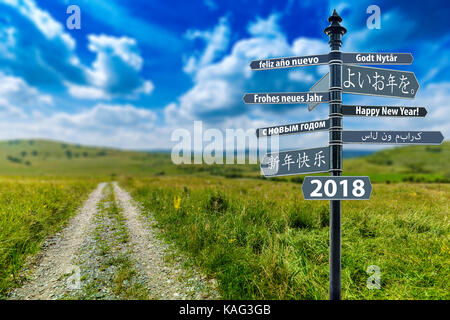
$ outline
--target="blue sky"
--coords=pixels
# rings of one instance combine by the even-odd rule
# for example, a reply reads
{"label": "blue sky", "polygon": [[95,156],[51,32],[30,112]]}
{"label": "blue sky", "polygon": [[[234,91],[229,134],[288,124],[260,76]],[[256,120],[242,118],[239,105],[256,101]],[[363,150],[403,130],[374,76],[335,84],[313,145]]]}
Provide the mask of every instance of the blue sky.
{"label": "blue sky", "polygon": [[[243,104],[242,97],[245,92],[307,91],[327,70],[328,66],[253,72],[249,68],[250,60],[275,57],[328,53],[328,45],[323,30],[328,24],[327,18],[336,7],[348,32],[344,37],[343,50],[353,52],[411,52],[414,57],[413,65],[392,67],[415,72],[421,87],[414,101],[345,95],[344,103],[426,106],[429,113],[425,119],[371,119],[345,118],[344,128],[350,130],[366,129],[387,130],[439,130],[449,137],[448,112],[450,105],[450,30],[448,24],[450,5],[448,1],[277,1],[225,1],[209,0],[187,1],[130,1],[0,0],[0,139],[25,138],[47,138],[79,143],[138,149],[168,149],[175,143],[170,141],[171,132],[179,127],[192,130],[193,120],[203,120],[204,126],[223,130],[230,128],[248,128],[326,118],[328,109],[324,103],[310,113],[304,105],[255,106]],[[293,136],[282,140],[282,147],[317,146],[327,143],[327,133]],[[72,3],[81,8],[81,30],[66,29],[67,8]],[[367,6],[377,4],[381,10],[381,30],[366,28]]]}

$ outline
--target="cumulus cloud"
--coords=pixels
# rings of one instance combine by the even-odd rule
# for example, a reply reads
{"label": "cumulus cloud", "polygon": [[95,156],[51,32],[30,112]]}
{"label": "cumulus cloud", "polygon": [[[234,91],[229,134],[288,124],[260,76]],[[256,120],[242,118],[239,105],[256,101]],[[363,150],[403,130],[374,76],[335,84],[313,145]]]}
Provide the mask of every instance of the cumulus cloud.
{"label": "cumulus cloud", "polygon": [[143,60],[139,53],[137,46],[136,40],[128,37],[116,37],[105,35],[91,35],[87,36],[89,41],[88,49],[96,54],[96,58],[91,68],[86,68],[86,74],[89,84],[82,86],[65,82],[71,95],[78,98],[91,99],[109,99],[122,96],[133,97],[140,93],[149,94],[153,91],[154,85],[150,80],[145,80],[139,75],[143,65]]}
{"label": "cumulus cloud", "polygon": [[2,100],[6,102],[10,105],[19,107],[26,110],[27,109],[29,110],[43,106],[49,106],[53,105],[53,100],[51,96],[45,94],[41,94],[36,88],[29,85],[22,79],[18,77],[6,75],[0,71],[0,96]]}
{"label": "cumulus cloud", "polygon": [[52,17],[49,13],[39,8],[34,1],[30,0],[19,1],[15,0],[7,0],[0,4],[3,19],[0,23],[0,39],[5,40],[0,42],[0,64],[3,68],[23,78],[32,85],[38,85],[42,84],[59,85],[62,79],[76,83],[83,83],[85,78],[81,67],[76,63],[77,59],[74,52],[76,45],[75,41],[64,29],[63,25]]}
{"label": "cumulus cloud", "polygon": [[[121,105],[115,104],[98,104],[91,108],[72,113],[64,112],[55,112],[51,114],[35,113],[24,113],[23,109],[8,104],[9,119],[4,118],[0,120],[0,135],[4,138],[41,138],[61,140],[76,143],[127,148],[147,148],[155,144],[152,139],[157,141],[158,137],[154,135],[154,128],[156,116],[153,112],[130,104]],[[5,107],[1,98],[0,101],[0,114],[4,112]],[[13,120],[12,112],[17,112]]]}
{"label": "cumulus cloud", "polygon": [[[286,91],[301,91],[299,87],[295,87],[292,80],[303,83],[305,89],[312,84],[315,78],[320,79],[318,69],[312,68],[296,73],[282,72],[275,75],[274,71],[252,72],[249,67],[250,60],[258,59],[327,52],[328,46],[325,41],[305,38],[299,38],[289,43],[278,23],[280,16],[272,13],[267,19],[258,18],[248,25],[249,38],[242,39],[234,43],[229,53],[219,59],[213,59],[216,53],[224,52],[225,45],[221,47],[216,42],[230,32],[226,26],[224,18],[220,19],[218,25],[210,31],[190,31],[191,35],[198,36],[202,35],[206,42],[204,52],[196,58],[189,59],[184,69],[193,76],[194,86],[179,97],[178,101],[171,104],[166,108],[165,113],[171,120],[178,119],[181,123],[198,119],[217,124],[227,118],[237,118],[258,108],[255,106],[248,106],[242,103],[243,92]],[[269,110],[273,110],[275,106],[264,106]],[[283,106],[276,106],[277,110],[283,109]],[[275,77],[275,81],[268,81]]]}
{"label": "cumulus cloud", "polygon": [[193,55],[187,58],[187,62],[184,67],[184,72],[191,73],[198,71],[198,69],[211,63],[229,47],[230,28],[226,17],[222,17],[219,21],[218,25],[211,31],[188,30],[185,37],[190,40],[201,39],[206,42],[206,47],[200,55]]}
{"label": "cumulus cloud", "polygon": [[85,65],[77,56],[75,39],[65,31],[64,26],[46,11],[39,8],[33,0],[8,0],[0,3],[0,7],[4,18],[0,23],[0,68],[21,77],[31,84],[37,86],[49,86],[62,89],[66,87],[71,95],[77,98],[90,99],[111,99],[115,97],[128,98],[134,98],[141,94],[149,95],[154,87],[152,82],[141,77],[143,59],[140,54],[136,40],[128,37],[116,37],[105,35],[96,35],[92,34],[88,36],[88,49],[94,53],[96,57],[91,66]]}

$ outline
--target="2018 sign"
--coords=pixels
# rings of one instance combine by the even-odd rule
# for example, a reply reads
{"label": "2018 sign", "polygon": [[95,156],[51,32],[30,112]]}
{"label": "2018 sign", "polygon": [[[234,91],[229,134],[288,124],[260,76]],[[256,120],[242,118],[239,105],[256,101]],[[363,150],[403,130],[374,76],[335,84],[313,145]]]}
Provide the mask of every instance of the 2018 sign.
{"label": "2018 sign", "polygon": [[305,200],[369,200],[371,194],[372,188],[369,177],[365,176],[361,177],[341,176],[321,177],[323,176],[307,176],[303,182],[302,187],[303,196]]}

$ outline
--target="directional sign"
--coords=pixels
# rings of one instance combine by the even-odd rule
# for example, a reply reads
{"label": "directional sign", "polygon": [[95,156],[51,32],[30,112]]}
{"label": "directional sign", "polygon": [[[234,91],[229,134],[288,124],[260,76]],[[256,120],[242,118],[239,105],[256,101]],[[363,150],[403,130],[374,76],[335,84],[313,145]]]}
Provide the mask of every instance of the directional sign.
{"label": "directional sign", "polygon": [[329,101],[329,92],[318,92],[314,93],[302,92],[298,92],[296,93],[248,93],[244,95],[243,99],[246,104],[302,104],[310,102],[318,102],[320,103]]}
{"label": "directional sign", "polygon": [[427,113],[426,107],[416,107],[394,106],[373,106],[351,105],[342,105],[342,114],[346,116],[356,116],[379,117],[425,117]]}
{"label": "directional sign", "polygon": [[267,153],[262,160],[260,165],[262,172],[265,177],[286,176],[300,174],[324,172],[328,172],[330,165],[330,160],[329,147],[323,147],[321,148],[317,148],[301,150],[285,151],[277,153]]}
{"label": "directional sign", "polygon": [[[319,81],[310,88],[309,92],[324,92],[329,90],[329,73],[328,73],[322,77]],[[308,110],[311,111],[318,105],[322,102],[315,102],[313,103],[308,103]]]}
{"label": "directional sign", "polygon": [[369,200],[372,190],[372,186],[369,177],[365,176],[332,176],[328,177],[324,176],[306,176],[303,182],[302,187],[303,196],[305,200]]}
{"label": "directional sign", "polygon": [[441,144],[444,138],[441,132],[437,131],[342,131],[342,138],[344,143],[362,143],[385,144],[418,144],[437,145]]}
{"label": "directional sign", "polygon": [[344,64],[355,64],[378,65],[378,64],[385,65],[408,65],[412,63],[413,59],[412,54],[408,53],[342,53],[342,59]]}
{"label": "directional sign", "polygon": [[413,72],[402,71],[385,69],[350,65],[343,65],[342,73],[343,77],[342,81],[343,92],[348,93],[381,96],[413,99],[415,96],[419,87],[417,80]]}
{"label": "directional sign", "polygon": [[328,62],[328,54],[324,54],[320,55],[302,56],[293,57],[279,58],[259,60],[255,60],[250,63],[251,70],[264,70],[284,68],[294,67],[309,66],[327,64]]}
{"label": "directional sign", "polygon": [[299,123],[291,124],[269,127],[256,129],[256,133],[257,137],[262,137],[276,135],[296,134],[298,133],[318,131],[324,131],[329,129],[330,123],[329,119],[321,120]]}

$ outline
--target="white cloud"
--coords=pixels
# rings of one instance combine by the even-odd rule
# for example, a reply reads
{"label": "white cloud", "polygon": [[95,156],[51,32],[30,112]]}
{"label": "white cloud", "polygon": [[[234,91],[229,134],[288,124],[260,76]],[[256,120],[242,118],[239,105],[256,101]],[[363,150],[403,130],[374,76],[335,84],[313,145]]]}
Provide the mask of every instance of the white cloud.
{"label": "white cloud", "polygon": [[188,30],[186,37],[191,40],[199,38],[205,41],[206,47],[202,54],[198,56],[193,55],[188,58],[184,68],[184,72],[191,73],[196,72],[200,68],[206,66],[212,62],[228,48],[230,34],[230,30],[227,19],[226,17],[222,17],[219,21],[218,25],[211,31]]}
{"label": "white cloud", "polygon": [[[193,87],[179,97],[178,101],[167,106],[165,112],[173,124],[178,118],[180,125],[184,122],[199,119],[213,123],[219,123],[228,118],[235,119],[252,109],[258,109],[258,107],[245,105],[242,101],[242,97],[245,91],[256,92],[264,89],[258,84],[268,83],[264,76],[266,71],[256,72],[250,70],[249,66],[250,60],[277,57],[299,55],[305,55],[320,52],[327,52],[328,44],[324,41],[305,38],[296,39],[291,45],[289,43],[278,25],[279,15],[274,14],[265,19],[258,18],[247,27],[251,37],[237,41],[231,48],[231,52],[218,60],[209,58],[214,55],[210,52],[221,52],[210,48],[218,48],[218,46],[207,42],[202,56],[193,62],[189,60],[185,70],[192,73],[194,81]],[[272,91],[287,91],[291,88],[295,88],[289,78],[307,84],[320,77],[315,68],[311,68],[290,75],[286,72],[277,74],[278,79],[274,79],[275,86]],[[223,26],[224,22],[222,18],[212,31],[190,31],[191,35],[199,36],[204,34],[225,33],[216,31]],[[203,59],[203,63],[197,63]]]}
{"label": "white cloud", "polygon": [[69,34],[64,32],[64,28],[62,24],[53,18],[48,12],[43,10],[38,7],[34,1],[30,0],[24,0],[20,1],[14,0],[4,0],[4,3],[8,4],[14,7],[25,17],[32,21],[37,28],[49,39],[59,38],[66,44],[69,49],[74,49],[76,44],[75,41]]}
{"label": "white cloud", "polygon": [[[10,118],[0,118],[0,135],[2,139],[19,138],[42,138],[94,145],[128,148],[149,148],[155,146],[162,146],[167,142],[160,139],[154,132],[156,116],[152,111],[129,104],[122,105],[112,104],[98,104],[91,108],[72,113],[58,112],[50,114],[36,113],[21,114],[22,110],[9,105],[5,106],[0,98],[0,115],[4,114],[7,106]],[[13,121],[11,116],[13,112],[17,113]]]}
{"label": "white cloud", "polygon": [[33,87],[28,85],[24,80],[18,77],[5,75],[4,73],[0,71],[0,97],[12,105],[17,105],[25,109],[29,109],[36,108],[42,106],[51,106],[53,103],[53,98],[49,95],[41,94],[37,89]]}
{"label": "white cloud", "polygon": [[149,94],[153,91],[154,87],[153,83],[149,80],[144,80],[140,75],[143,65],[143,59],[140,55],[137,46],[136,40],[128,37],[116,37],[105,35],[91,35],[87,36],[89,41],[88,49],[97,54],[96,58],[91,68],[85,68],[86,76],[90,85],[79,85],[68,82],[65,83],[71,95],[77,98],[90,99],[102,99],[109,100],[116,97],[134,98],[141,94]]}

